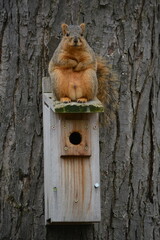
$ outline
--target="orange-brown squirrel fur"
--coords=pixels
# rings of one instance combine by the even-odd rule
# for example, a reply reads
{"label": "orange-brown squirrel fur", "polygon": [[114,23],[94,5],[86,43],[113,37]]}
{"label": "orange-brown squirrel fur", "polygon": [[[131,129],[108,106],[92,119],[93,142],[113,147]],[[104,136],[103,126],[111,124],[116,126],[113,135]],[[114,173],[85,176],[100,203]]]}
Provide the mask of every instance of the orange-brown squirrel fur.
{"label": "orange-brown squirrel fur", "polygon": [[55,51],[51,60],[49,64],[49,72],[54,93],[57,99],[63,102],[69,102],[73,101],[82,102],[86,102],[92,100],[96,97],[103,103],[106,109],[109,122],[112,117],[111,115],[114,111],[116,104],[117,92],[114,86],[115,79],[110,68],[106,64],[105,60],[100,57],[97,57],[92,49],[88,44],[83,35],[85,28],[85,24],[83,23],[78,26],[76,25],[72,25],[62,24],[63,37],[60,43]]}

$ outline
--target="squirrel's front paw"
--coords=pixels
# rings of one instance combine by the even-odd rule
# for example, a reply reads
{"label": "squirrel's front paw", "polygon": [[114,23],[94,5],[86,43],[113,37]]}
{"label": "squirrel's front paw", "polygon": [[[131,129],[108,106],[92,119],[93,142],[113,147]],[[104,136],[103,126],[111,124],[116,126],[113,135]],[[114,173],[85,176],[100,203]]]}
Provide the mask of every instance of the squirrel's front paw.
{"label": "squirrel's front paw", "polygon": [[84,64],[80,62],[80,64],[79,62],[75,68],[74,66],[74,71],[80,71],[84,69]]}
{"label": "squirrel's front paw", "polygon": [[60,98],[60,101],[64,103],[70,103],[71,101],[71,99],[67,97],[62,97],[64,98]]}
{"label": "squirrel's front paw", "polygon": [[76,102],[81,103],[85,103],[89,100],[86,98],[80,98],[76,100],[78,101]]}

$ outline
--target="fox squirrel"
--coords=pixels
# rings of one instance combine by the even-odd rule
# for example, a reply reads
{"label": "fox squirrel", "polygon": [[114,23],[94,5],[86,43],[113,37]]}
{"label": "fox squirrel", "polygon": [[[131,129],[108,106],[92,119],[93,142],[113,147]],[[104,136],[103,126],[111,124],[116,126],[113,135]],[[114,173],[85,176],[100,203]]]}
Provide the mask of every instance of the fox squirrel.
{"label": "fox squirrel", "polygon": [[85,24],[83,23],[78,26],[76,25],[72,25],[62,24],[61,26],[63,34],[63,37],[59,45],[55,51],[51,60],[49,63],[49,72],[51,79],[53,90],[57,99],[65,103],[73,101],[84,103],[90,100],[92,100],[96,97],[103,103],[106,110],[107,117],[109,121],[112,119],[112,115],[116,107],[117,92],[114,86],[115,78],[110,68],[106,65],[105,60],[100,57],[97,57],[92,49],[88,44],[83,35],[85,30]]}

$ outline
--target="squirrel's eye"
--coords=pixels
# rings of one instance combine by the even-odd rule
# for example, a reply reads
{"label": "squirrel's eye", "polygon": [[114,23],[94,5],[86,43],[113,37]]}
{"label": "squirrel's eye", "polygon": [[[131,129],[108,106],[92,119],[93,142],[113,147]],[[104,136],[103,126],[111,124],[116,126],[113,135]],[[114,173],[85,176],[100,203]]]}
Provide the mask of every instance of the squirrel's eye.
{"label": "squirrel's eye", "polygon": [[67,33],[66,36],[69,36],[69,33]]}
{"label": "squirrel's eye", "polygon": [[80,35],[83,36],[83,34]]}

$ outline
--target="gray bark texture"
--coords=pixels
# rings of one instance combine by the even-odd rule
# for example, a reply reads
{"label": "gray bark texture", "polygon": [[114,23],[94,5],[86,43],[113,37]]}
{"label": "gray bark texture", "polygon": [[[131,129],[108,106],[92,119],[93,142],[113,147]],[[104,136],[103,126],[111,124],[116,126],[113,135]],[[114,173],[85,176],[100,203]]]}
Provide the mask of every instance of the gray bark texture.
{"label": "gray bark texture", "polygon": [[[160,240],[160,69],[160,22],[160,0],[90,0],[10,0],[0,0],[0,119],[0,240],[80,240]],[[85,225],[55,226],[45,227],[44,223],[43,156],[42,93],[42,77],[48,76],[48,63],[59,42],[60,34],[60,26],[63,22],[73,24],[85,22],[87,26],[86,37],[88,42],[95,52],[105,57],[112,66],[119,78],[119,108],[116,119],[112,124],[110,128],[102,127],[100,133],[101,193],[102,219],[100,224]]]}

